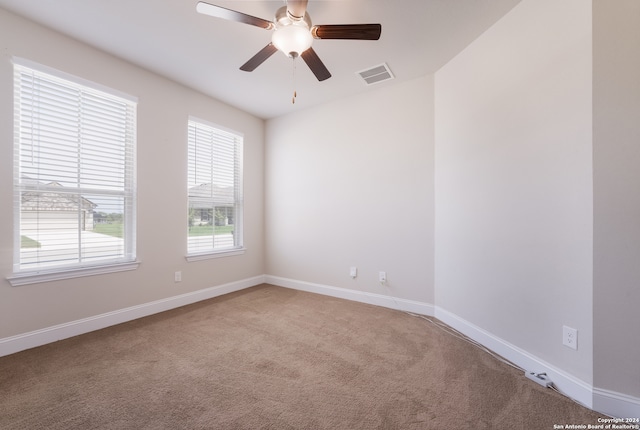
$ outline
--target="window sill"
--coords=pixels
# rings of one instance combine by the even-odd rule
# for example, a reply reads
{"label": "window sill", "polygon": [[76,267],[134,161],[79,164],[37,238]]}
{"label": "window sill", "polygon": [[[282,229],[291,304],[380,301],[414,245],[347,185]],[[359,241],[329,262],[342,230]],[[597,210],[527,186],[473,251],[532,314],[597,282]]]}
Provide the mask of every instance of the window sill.
{"label": "window sill", "polygon": [[136,260],[131,262],[109,264],[97,266],[92,266],[77,268],[73,268],[41,270],[34,272],[17,273],[7,278],[12,287],[18,286],[46,282],[75,278],[89,276],[125,271],[134,270],[138,268],[140,261]]}
{"label": "window sill", "polygon": [[235,248],[229,250],[205,252],[206,253],[190,254],[184,257],[188,261],[186,262],[191,262],[204,260],[211,259],[228,257],[240,255],[244,254],[247,248]]}

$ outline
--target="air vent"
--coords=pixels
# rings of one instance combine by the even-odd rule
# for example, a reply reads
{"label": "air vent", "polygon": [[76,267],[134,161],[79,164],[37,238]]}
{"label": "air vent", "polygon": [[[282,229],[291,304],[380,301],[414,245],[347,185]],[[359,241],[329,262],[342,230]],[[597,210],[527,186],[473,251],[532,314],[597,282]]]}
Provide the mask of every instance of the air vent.
{"label": "air vent", "polygon": [[382,64],[356,73],[364,81],[366,85],[370,85],[388,80],[394,78],[393,74],[386,63]]}

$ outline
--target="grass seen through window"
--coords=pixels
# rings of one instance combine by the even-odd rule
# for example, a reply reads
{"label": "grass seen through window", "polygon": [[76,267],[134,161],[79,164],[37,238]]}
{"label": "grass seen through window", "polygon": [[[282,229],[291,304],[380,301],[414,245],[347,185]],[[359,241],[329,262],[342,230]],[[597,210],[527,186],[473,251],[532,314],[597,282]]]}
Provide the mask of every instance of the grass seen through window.
{"label": "grass seen through window", "polygon": [[123,223],[99,223],[94,226],[93,231],[97,233],[103,234],[119,238],[123,238]]}
{"label": "grass seen through window", "polygon": [[26,236],[22,235],[21,238],[21,248],[40,248],[41,246],[40,242],[37,241],[30,238]]}
{"label": "grass seen through window", "polygon": [[234,229],[233,225],[218,226],[208,225],[198,225],[189,227],[189,236],[202,236],[217,235],[228,234],[233,233]]}

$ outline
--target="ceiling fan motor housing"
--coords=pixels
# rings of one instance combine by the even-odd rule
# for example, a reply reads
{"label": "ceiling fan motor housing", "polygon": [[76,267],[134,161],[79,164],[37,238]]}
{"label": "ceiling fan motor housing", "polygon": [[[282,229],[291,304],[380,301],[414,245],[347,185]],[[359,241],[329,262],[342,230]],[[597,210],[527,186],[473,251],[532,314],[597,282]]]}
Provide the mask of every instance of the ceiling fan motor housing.
{"label": "ceiling fan motor housing", "polygon": [[274,21],[270,21],[230,9],[200,1],[196,7],[197,12],[218,18],[246,24],[273,31],[272,41],[239,68],[250,73],[272,55],[279,50],[287,56],[292,58],[301,57],[319,81],[324,81],[332,76],[311,46],[314,39],[379,40],[381,32],[381,24],[356,24],[320,25],[312,26],[311,18],[306,11],[308,0],[286,0],[286,5],[277,10]]}
{"label": "ceiling fan motor housing", "polygon": [[309,14],[305,12],[303,19],[294,19],[288,11],[286,6],[279,8],[275,15],[275,29],[272,38],[272,43],[287,56],[293,58],[297,57],[310,48],[313,41],[313,38],[310,32],[311,25],[311,20]]}

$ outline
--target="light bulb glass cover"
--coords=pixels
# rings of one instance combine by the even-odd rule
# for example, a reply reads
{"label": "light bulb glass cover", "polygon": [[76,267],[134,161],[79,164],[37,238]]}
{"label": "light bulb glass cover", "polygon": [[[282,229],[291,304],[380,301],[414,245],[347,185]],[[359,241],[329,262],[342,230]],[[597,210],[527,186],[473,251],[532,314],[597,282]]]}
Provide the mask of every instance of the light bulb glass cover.
{"label": "light bulb glass cover", "polygon": [[272,37],[272,42],[274,46],[288,56],[298,56],[309,48],[312,44],[313,38],[308,28],[304,24],[292,23],[292,24],[280,27],[275,30]]}

